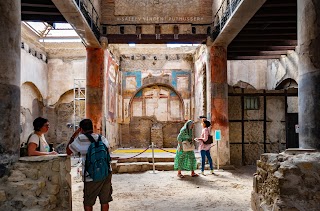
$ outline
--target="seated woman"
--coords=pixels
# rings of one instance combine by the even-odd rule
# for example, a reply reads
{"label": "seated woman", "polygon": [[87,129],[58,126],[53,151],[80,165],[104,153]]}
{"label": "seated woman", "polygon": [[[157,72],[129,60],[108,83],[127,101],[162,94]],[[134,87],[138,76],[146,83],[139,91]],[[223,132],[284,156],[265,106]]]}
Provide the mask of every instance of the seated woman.
{"label": "seated woman", "polygon": [[44,134],[48,132],[49,126],[49,121],[46,119],[41,117],[37,117],[33,122],[34,129],[34,133],[29,136],[28,141],[28,155],[31,156],[50,155],[54,155],[58,153],[54,151],[50,152],[50,148],[44,136]]}

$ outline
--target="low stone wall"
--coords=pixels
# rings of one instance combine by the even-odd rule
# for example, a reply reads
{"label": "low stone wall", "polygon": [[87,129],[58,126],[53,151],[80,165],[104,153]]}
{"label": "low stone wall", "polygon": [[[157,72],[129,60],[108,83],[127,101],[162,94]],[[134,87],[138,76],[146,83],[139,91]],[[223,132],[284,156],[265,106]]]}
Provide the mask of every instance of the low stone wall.
{"label": "low stone wall", "polygon": [[257,161],[257,171],[254,176],[253,185],[253,189],[251,197],[251,206],[253,210],[274,211],[319,211],[320,209],[320,152],[299,154],[293,155],[285,152],[279,154],[267,153],[261,155],[260,160]]}
{"label": "low stone wall", "polygon": [[41,210],[53,210],[58,211],[67,210],[71,210],[72,193],[71,190],[71,174],[70,176],[71,167],[70,158],[65,155],[51,155],[49,156],[42,156],[26,157],[20,158],[19,162],[13,164],[10,174],[11,175],[1,178],[0,183],[1,183],[0,190],[0,210],[34,210],[32,211]]}

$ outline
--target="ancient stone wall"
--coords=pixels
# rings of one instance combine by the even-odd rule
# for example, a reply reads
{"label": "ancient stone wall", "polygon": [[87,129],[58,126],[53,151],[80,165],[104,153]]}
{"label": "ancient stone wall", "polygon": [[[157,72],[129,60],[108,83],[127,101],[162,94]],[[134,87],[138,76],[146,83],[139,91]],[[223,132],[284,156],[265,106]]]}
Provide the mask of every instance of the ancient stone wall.
{"label": "ancient stone wall", "polygon": [[0,210],[71,210],[71,174],[70,176],[71,167],[70,158],[63,156],[35,156],[33,157],[26,157],[20,158],[19,162],[14,163],[8,175],[1,178],[0,197]]}
{"label": "ancient stone wall", "polygon": [[320,164],[320,153],[306,153],[293,155],[290,153],[285,153],[275,154],[267,153],[261,155],[260,160],[257,161],[257,170],[253,180],[253,189],[251,197],[251,206],[254,211],[259,210],[269,211],[302,210],[312,210],[314,211],[319,210],[320,194]]}
{"label": "ancient stone wall", "polygon": [[[295,110],[295,103],[289,104],[286,100],[288,97],[284,90],[274,91],[268,91],[248,89],[233,88],[229,87],[229,131],[229,135],[231,154],[231,164],[236,165],[254,165],[256,161],[262,153],[269,152],[278,153],[284,151],[286,148],[286,117],[288,110],[293,111]],[[252,99],[256,99],[257,107],[248,109],[246,103],[251,102]],[[298,90],[292,89],[294,90],[286,91],[296,95]],[[291,109],[286,110],[286,106]],[[292,99],[295,96],[291,96]]]}

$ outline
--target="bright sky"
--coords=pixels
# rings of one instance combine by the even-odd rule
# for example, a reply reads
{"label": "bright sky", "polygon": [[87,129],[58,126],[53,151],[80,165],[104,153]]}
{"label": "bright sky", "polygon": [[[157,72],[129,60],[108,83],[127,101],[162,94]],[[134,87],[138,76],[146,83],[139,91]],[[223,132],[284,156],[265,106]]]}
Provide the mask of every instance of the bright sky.
{"label": "bright sky", "polygon": [[52,26],[45,22],[22,22],[27,26],[39,36],[39,41],[42,42],[81,42],[81,40],[77,34],[73,29],[70,24],[66,23],[54,23],[53,26]]}

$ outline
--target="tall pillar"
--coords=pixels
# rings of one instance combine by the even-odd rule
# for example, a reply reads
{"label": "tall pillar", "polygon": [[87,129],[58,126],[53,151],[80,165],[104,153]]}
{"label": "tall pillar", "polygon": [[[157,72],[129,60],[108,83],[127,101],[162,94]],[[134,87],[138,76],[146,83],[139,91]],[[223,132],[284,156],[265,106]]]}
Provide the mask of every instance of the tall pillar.
{"label": "tall pillar", "polygon": [[[219,150],[219,164],[224,165],[230,164],[230,158],[229,135],[228,108],[228,95],[227,72],[227,52],[225,47],[217,46],[212,46],[210,49],[210,55],[211,77],[211,121],[212,125],[211,129],[213,135],[215,130],[221,130],[221,136],[222,140],[218,142]],[[213,146],[214,150],[217,149]],[[216,155],[216,153],[213,154]]]}
{"label": "tall pillar", "polygon": [[94,132],[100,134],[102,133],[103,108],[104,80],[104,50],[101,48],[93,48],[87,47],[87,61],[86,84],[86,117],[91,119],[93,123],[94,127]]}
{"label": "tall pillar", "polygon": [[301,1],[298,1],[298,35],[299,57],[299,67],[298,65],[299,75],[298,91],[299,101],[299,147],[305,149],[316,149],[320,150],[320,53],[319,49],[320,45],[320,2],[313,0],[305,0]]}
{"label": "tall pillar", "polygon": [[20,55],[21,35],[21,1],[1,0],[0,3],[0,178],[8,172],[7,167],[10,163],[15,162],[19,159],[20,129],[20,66],[21,59]]}

